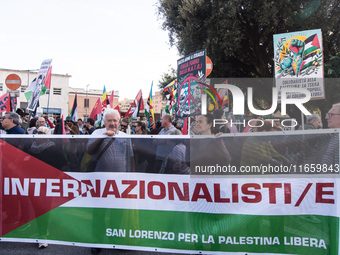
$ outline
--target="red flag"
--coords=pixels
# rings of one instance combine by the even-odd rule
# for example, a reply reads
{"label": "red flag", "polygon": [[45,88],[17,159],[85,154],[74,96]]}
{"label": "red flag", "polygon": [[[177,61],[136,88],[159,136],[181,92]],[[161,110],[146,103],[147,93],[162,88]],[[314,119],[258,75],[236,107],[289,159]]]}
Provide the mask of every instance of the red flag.
{"label": "red flag", "polygon": [[46,117],[46,121],[47,121],[50,128],[54,128],[55,127],[53,123],[47,118]]}
{"label": "red flag", "polygon": [[184,125],[182,130],[182,134],[185,135],[189,134],[188,133],[188,119],[186,116],[184,119]]}
{"label": "red flag", "polygon": [[118,111],[120,116],[121,119],[121,114],[119,106],[117,105],[114,109]]}
{"label": "red flag", "polygon": [[132,102],[129,109],[125,115],[124,117],[128,117],[132,116],[133,117],[137,117],[140,110],[143,110],[144,108],[143,100],[142,95],[142,90],[140,90],[137,95],[134,101],[135,102]]}
{"label": "red flag", "polygon": [[114,91],[112,91],[112,92],[109,99],[109,103],[111,108],[113,108],[113,101],[114,95]]}
{"label": "red flag", "polygon": [[45,83],[44,86],[49,89],[50,89],[51,81],[52,70],[52,66],[50,66],[50,67],[47,74],[45,79]]}
{"label": "red flag", "polygon": [[6,106],[7,104],[6,111],[7,112],[11,112],[12,111],[11,102],[10,93],[8,93],[7,96],[7,102]]}
{"label": "red flag", "polygon": [[250,127],[251,126],[247,125],[243,132],[244,133],[250,132],[249,131]]}
{"label": "red flag", "polygon": [[8,94],[5,94],[1,96],[0,99],[0,112],[4,112],[7,111],[8,99]]}
{"label": "red flag", "polygon": [[101,107],[102,107],[100,98],[99,97],[95,104],[91,112],[90,117],[91,119],[92,117],[95,121],[97,119],[97,115],[101,113]]}

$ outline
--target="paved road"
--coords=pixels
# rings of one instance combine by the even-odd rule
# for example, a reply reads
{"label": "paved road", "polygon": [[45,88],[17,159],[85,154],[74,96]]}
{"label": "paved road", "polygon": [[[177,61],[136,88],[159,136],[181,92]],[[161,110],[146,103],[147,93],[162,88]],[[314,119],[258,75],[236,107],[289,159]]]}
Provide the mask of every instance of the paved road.
{"label": "paved road", "polygon": [[[56,245],[50,244],[47,248],[43,249],[38,249],[38,244],[32,243],[26,243],[4,242],[0,242],[0,254],[3,255],[46,255],[79,255],[77,254],[86,255],[92,254],[90,248],[83,247],[79,247],[60,245]],[[135,251],[119,250],[109,249],[102,249],[100,255],[111,255],[115,254],[120,255],[146,255],[150,254],[155,255],[172,255],[177,253],[167,253],[153,252],[147,251],[149,252]]]}

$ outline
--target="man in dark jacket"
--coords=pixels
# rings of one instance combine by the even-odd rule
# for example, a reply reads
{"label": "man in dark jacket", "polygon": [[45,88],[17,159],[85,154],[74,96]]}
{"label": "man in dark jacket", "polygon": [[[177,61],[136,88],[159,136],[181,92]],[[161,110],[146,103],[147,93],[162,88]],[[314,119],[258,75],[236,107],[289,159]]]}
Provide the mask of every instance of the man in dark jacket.
{"label": "man in dark jacket", "polygon": [[6,112],[2,122],[2,124],[8,134],[24,134],[24,130],[18,126],[20,122],[20,117],[17,113],[11,112]]}

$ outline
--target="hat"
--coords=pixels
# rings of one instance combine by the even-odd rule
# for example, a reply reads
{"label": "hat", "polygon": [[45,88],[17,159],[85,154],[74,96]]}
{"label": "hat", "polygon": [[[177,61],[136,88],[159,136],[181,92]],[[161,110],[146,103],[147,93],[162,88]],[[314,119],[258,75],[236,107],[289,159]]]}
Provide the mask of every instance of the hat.
{"label": "hat", "polygon": [[66,119],[66,121],[72,121],[72,117],[71,116],[67,116]]}

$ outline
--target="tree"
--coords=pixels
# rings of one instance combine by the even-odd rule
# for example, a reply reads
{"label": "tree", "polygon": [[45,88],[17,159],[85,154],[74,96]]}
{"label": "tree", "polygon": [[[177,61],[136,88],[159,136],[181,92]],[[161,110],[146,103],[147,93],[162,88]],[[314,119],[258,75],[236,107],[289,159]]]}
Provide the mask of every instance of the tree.
{"label": "tree", "polygon": [[[340,51],[340,33],[339,29],[340,17],[340,2],[336,0],[282,0],[278,1],[270,0],[228,0],[224,1],[208,0],[159,0],[158,5],[159,16],[163,19],[163,28],[169,32],[170,43],[177,47],[180,54],[184,55],[205,48],[214,65],[213,73],[209,77],[241,77],[254,78],[273,77],[273,34],[290,32],[321,28],[323,34],[324,58],[326,63]],[[263,86],[262,91],[263,99],[269,103],[271,102],[271,89]],[[291,117],[299,118],[299,111],[293,107],[288,107],[288,112]],[[261,107],[260,101],[255,100],[255,104]]]}

